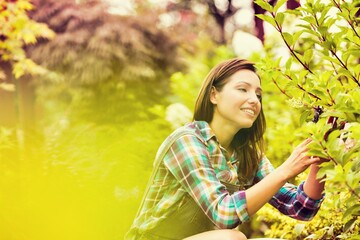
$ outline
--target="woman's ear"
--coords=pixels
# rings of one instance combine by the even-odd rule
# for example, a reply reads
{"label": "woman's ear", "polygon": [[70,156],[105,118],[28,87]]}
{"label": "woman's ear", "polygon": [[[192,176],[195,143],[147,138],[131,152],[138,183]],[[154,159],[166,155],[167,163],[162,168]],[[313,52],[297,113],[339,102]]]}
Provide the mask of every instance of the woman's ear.
{"label": "woman's ear", "polygon": [[210,96],[210,102],[213,104],[217,104],[217,89],[213,86],[212,85]]}

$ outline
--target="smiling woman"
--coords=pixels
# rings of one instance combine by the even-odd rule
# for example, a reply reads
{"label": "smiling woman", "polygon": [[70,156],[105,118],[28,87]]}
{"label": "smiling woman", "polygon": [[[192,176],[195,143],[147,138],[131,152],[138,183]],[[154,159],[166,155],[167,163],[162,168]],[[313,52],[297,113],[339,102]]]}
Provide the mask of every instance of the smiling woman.
{"label": "smiling woman", "polygon": [[[193,122],[179,128],[166,139],[160,147],[155,160],[154,169],[138,213],[130,230],[125,239],[184,239],[189,240],[210,239],[247,239],[245,235],[236,229],[241,223],[249,220],[267,201],[284,214],[296,219],[309,220],[317,213],[323,199],[322,193],[324,185],[316,179],[317,165],[321,160],[317,157],[311,157],[307,155],[309,140],[303,141],[279,168],[274,169],[265,155],[263,145],[263,136],[265,129],[265,117],[261,107],[262,101],[261,81],[256,73],[254,64],[246,60],[235,58],[223,62],[214,67],[205,79],[199,93],[195,107]],[[307,180],[298,186],[290,185],[287,181],[305,170],[308,166],[312,166]]]}
{"label": "smiling woman", "polygon": [[[260,113],[261,107],[261,92],[260,81],[257,75],[253,71],[244,69],[235,73],[230,77],[228,79],[226,85],[221,88],[215,85],[212,88],[210,100],[212,104],[216,105],[214,111],[213,118],[210,125],[212,129],[216,128],[216,125],[221,126],[228,126],[234,129],[229,130],[235,133],[244,128],[250,128]],[[229,147],[232,139],[232,137],[227,144]]]}

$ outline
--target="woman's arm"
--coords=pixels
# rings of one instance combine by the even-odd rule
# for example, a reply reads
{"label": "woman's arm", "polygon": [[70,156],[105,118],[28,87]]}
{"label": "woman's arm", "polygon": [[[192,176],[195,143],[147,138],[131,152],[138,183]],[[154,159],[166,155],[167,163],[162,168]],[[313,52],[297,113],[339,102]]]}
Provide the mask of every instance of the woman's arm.
{"label": "woman's arm", "polygon": [[259,182],[250,188],[246,190],[246,194],[247,210],[249,215],[252,216],[274,196],[285,183],[286,183],[287,179],[286,175],[282,173],[281,169],[278,168],[269,174]]}
{"label": "woman's arm", "polygon": [[234,228],[240,223],[248,220],[250,215],[256,212],[276,194],[282,188],[286,181],[304,170],[311,164],[319,160],[318,158],[311,158],[306,155],[307,150],[306,146],[311,140],[305,141],[297,147],[289,158],[277,169],[268,174],[264,179],[245,191],[238,191],[233,194],[230,194],[216,176],[214,169],[209,158],[209,153],[206,146],[196,136],[186,135],[176,140],[163,160],[166,167],[183,187],[203,210],[206,215],[220,228]]}
{"label": "woman's arm", "polygon": [[[317,157],[311,157],[307,155],[308,149],[306,145],[312,141],[308,138],[295,148],[293,152],[287,160],[279,167],[270,173],[266,176],[260,181],[246,191],[247,212],[250,216],[254,214],[274,196],[287,181],[289,179],[294,177],[305,170],[309,165],[319,162],[321,160]],[[310,180],[313,180],[317,173],[312,170]],[[312,184],[312,182],[308,182],[308,184]]]}
{"label": "woman's arm", "polygon": [[321,182],[321,179],[318,179],[316,178],[319,167],[317,164],[312,164],[310,167],[310,171],[304,185],[304,190],[307,195],[311,198],[315,200],[321,199],[323,195],[324,194],[322,194],[324,190],[325,182]]}

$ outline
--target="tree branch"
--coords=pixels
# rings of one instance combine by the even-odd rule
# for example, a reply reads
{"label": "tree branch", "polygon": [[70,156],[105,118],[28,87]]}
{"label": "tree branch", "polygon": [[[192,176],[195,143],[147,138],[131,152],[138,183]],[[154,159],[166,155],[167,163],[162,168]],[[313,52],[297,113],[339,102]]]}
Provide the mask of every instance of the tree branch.
{"label": "tree branch", "polygon": [[286,96],[291,99],[292,97],[286,93],[286,91],[280,88],[280,87],[274,78],[272,80],[276,86],[281,92],[282,93]]}
{"label": "tree branch", "polygon": [[302,61],[299,58],[291,47],[285,39],[284,35],[283,34],[282,28],[276,20],[275,18],[275,14],[273,11],[271,14],[274,19],[275,22],[277,27],[276,28],[281,35],[281,36],[283,40],[290,52],[301,65],[308,71],[312,74],[314,74],[313,73],[309,67]]}

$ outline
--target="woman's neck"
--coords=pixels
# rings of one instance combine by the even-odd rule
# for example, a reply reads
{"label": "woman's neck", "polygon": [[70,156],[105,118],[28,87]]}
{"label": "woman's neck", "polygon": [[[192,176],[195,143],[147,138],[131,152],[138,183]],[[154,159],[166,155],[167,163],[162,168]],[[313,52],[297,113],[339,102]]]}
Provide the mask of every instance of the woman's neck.
{"label": "woman's neck", "polygon": [[221,122],[216,119],[214,119],[209,123],[210,127],[215,134],[221,146],[224,147],[230,154],[234,151],[233,150],[231,146],[231,143],[234,137],[234,136],[238,130],[231,126],[225,124],[221,124]]}

